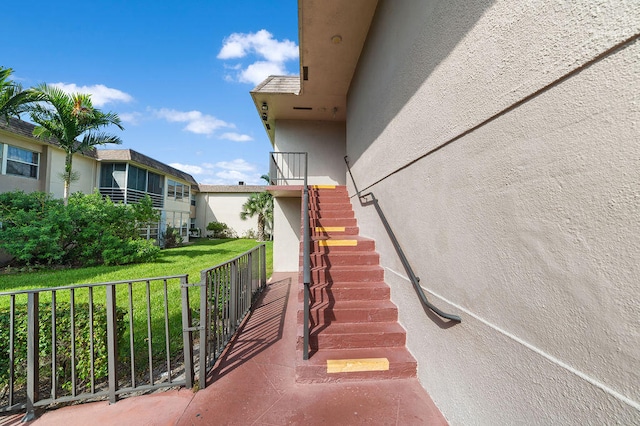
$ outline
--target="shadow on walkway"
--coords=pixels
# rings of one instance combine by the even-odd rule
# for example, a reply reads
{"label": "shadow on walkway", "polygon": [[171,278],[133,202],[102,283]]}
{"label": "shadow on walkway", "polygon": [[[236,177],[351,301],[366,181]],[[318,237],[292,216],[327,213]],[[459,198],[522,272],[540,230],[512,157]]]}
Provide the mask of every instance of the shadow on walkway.
{"label": "shadow on walkway", "polygon": [[207,386],[212,384],[271,346],[282,338],[287,307],[292,279],[289,277],[273,282],[268,286],[254,305],[254,309],[247,317],[234,338],[223,352],[207,379]]}

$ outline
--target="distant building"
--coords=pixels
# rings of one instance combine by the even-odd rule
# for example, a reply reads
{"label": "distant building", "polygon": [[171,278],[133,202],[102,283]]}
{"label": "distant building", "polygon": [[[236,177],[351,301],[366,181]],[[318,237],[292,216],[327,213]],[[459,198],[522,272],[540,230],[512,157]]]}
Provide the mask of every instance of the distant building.
{"label": "distant building", "polygon": [[[146,229],[147,238],[158,239],[162,231],[168,226],[178,229],[186,242],[190,236],[199,234],[189,231],[197,228],[203,231],[209,221],[225,222],[241,236],[247,234],[250,229],[257,229],[257,218],[240,221],[241,206],[252,192],[261,192],[265,187],[242,185],[219,186],[209,185],[199,185],[191,175],[131,149],[93,149],[87,153],[74,155],[73,169],[81,178],[71,183],[71,192],[90,193],[97,189],[102,195],[110,197],[114,202],[135,203],[148,194],[154,205],[161,213],[161,223]],[[64,167],[65,152],[54,139],[43,140],[33,137],[33,124],[10,117],[9,123],[0,119],[0,192],[19,190],[27,192],[40,191],[50,193],[55,197],[62,198],[64,184],[60,174]]]}

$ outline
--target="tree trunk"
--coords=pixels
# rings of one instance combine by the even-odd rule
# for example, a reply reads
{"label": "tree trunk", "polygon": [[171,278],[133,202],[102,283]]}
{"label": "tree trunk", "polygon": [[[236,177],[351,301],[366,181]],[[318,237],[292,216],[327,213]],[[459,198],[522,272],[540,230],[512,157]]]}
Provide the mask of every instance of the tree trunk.
{"label": "tree trunk", "polygon": [[65,206],[68,206],[68,201],[70,189],[71,180],[72,176],[72,166],[73,152],[67,152],[65,159],[65,165],[64,180],[63,178],[64,184],[63,201]]}
{"label": "tree trunk", "polygon": [[264,240],[265,219],[263,214],[259,214],[258,217],[258,233],[257,238],[258,236],[258,241],[264,241]]}

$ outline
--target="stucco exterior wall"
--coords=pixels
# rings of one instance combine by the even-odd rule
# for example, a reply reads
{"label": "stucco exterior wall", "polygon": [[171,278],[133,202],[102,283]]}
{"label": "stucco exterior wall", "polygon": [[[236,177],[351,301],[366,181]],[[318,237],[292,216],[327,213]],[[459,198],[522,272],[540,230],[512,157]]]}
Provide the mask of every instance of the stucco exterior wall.
{"label": "stucco exterior wall", "polygon": [[45,176],[47,172],[46,161],[46,149],[40,144],[30,142],[25,138],[14,135],[8,132],[1,131],[0,134],[0,144],[6,144],[11,145],[36,152],[40,153],[40,167],[38,180],[29,177],[17,176],[6,174],[0,174],[0,192],[7,192],[17,190],[21,190],[25,192],[44,191],[45,181]]}
{"label": "stucco exterior wall", "polygon": [[204,236],[206,233],[206,226],[213,221],[225,223],[230,227],[241,237],[247,233],[251,228],[257,235],[257,215],[244,221],[240,219],[240,214],[243,210],[242,206],[247,200],[251,194],[249,193],[199,193],[196,198],[196,227],[201,229]]}
{"label": "stucco exterior wall", "polygon": [[[70,194],[77,192],[88,194],[92,193],[96,187],[97,161],[94,159],[78,153],[73,156],[72,169],[77,175],[78,179],[72,182],[70,188]],[[64,169],[66,154],[62,149],[57,149],[51,146],[46,146],[45,150],[47,154],[46,163],[47,161],[45,191],[52,194],[56,198],[63,198],[64,192],[64,184],[61,175]]]}
{"label": "stucco exterior wall", "polygon": [[640,422],[640,268],[637,261],[640,257],[640,145],[638,141],[640,114],[640,42],[623,43],[640,33],[640,4],[633,1],[526,2],[394,2],[380,1],[348,98],[347,151],[359,189],[373,191],[431,300],[444,310],[462,315],[463,323],[451,327],[423,312],[374,207],[354,204],[362,235],[374,237],[403,324],[408,330],[408,347],[419,361],[419,378],[451,424],[635,424]]}
{"label": "stucco exterior wall", "polygon": [[273,259],[273,270],[277,272],[296,272],[299,270],[301,225],[301,198],[290,198],[278,197],[274,199],[274,236]]}
{"label": "stucco exterior wall", "polygon": [[308,121],[286,120],[278,120],[276,124],[275,143],[275,151],[308,152],[308,164],[309,168],[308,179],[309,184],[328,184],[345,185],[345,168],[343,158],[345,154],[345,122],[337,122]]}

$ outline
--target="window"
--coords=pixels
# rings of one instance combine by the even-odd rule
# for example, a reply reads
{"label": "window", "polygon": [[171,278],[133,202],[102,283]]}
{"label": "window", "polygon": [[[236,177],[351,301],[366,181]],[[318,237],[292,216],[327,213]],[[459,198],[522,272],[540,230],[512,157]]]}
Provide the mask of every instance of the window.
{"label": "window", "polygon": [[196,206],[196,199],[195,195],[192,194],[191,197],[191,206]]}
{"label": "window", "polygon": [[147,193],[162,195],[163,185],[163,177],[160,175],[152,172],[148,172]]}
{"label": "window", "polygon": [[174,199],[178,201],[189,201],[190,197],[190,186],[168,179],[167,188],[168,186],[168,191],[167,195],[169,199]]}
{"label": "window", "polygon": [[126,163],[101,163],[100,183],[100,187],[109,188],[124,188],[125,173],[126,167]]}
{"label": "window", "polygon": [[132,165],[129,165],[128,179],[127,188],[136,190],[138,191],[161,195],[162,193],[162,189],[163,177],[160,175]]}
{"label": "window", "polygon": [[36,152],[10,145],[0,144],[0,163],[5,174],[27,177],[37,179],[38,177],[40,155]]}

